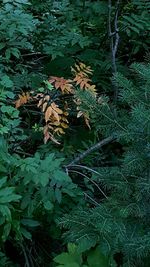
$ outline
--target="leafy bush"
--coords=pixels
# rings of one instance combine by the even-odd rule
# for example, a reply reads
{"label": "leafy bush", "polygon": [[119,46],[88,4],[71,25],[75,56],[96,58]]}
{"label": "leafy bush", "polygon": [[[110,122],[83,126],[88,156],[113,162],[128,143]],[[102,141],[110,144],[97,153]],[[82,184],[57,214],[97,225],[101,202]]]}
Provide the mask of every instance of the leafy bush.
{"label": "leafy bush", "polygon": [[[107,266],[149,266],[149,165],[149,79],[150,69],[149,64],[132,64],[132,72],[129,72],[129,65],[134,62],[144,62],[145,55],[149,61],[149,10],[150,6],[149,1],[108,1],[96,1],[48,0],[44,1],[36,0],[1,0],[0,47],[1,54],[0,59],[0,216],[0,266],[7,266],[66,266],[70,263],[74,266],[95,267],[100,265]],[[69,241],[68,252],[64,252]],[[115,100],[113,96],[115,90]]]}

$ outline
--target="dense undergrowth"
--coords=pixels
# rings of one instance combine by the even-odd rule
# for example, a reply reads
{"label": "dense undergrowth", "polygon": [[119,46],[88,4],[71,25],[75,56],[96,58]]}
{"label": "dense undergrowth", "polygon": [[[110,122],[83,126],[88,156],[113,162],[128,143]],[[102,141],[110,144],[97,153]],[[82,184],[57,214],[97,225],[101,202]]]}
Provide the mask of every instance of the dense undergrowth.
{"label": "dense undergrowth", "polygon": [[149,168],[150,152],[150,65],[149,61],[150,29],[150,4],[148,0],[114,1],[48,0],[44,1],[36,0],[1,0],[0,27],[0,187],[0,266],[55,267],[148,267],[150,260],[150,244],[149,215],[150,172]]}

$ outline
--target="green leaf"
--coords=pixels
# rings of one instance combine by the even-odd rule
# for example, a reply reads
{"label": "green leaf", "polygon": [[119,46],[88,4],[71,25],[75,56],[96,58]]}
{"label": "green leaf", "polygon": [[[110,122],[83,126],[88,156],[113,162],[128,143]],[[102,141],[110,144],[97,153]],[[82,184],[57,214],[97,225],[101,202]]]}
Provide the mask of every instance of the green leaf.
{"label": "green leaf", "polygon": [[91,250],[88,254],[87,261],[89,265],[89,267],[101,267],[99,266],[105,267],[109,267],[109,257],[105,255],[101,252],[99,247],[95,248],[97,249]]}
{"label": "green leaf", "polygon": [[27,195],[22,199],[21,204],[21,210],[22,208],[24,211],[25,207],[26,209],[29,204],[30,204],[31,200],[31,196],[29,195]]}
{"label": "green leaf", "polygon": [[7,221],[11,221],[12,220],[11,216],[11,212],[9,208],[7,207],[9,206],[3,205],[1,203],[0,207],[0,211],[3,216],[4,217],[5,217]]}
{"label": "green leaf", "polygon": [[44,208],[47,210],[53,210],[54,206],[50,201],[44,201]]}
{"label": "green leaf", "polygon": [[45,85],[47,86],[48,90],[52,91],[54,88],[54,87],[50,82],[46,81],[44,81]]}
{"label": "green leaf", "polygon": [[7,179],[7,177],[4,177],[0,179],[0,188],[6,183]]}
{"label": "green leaf", "polygon": [[12,224],[9,223],[5,224],[5,225],[3,229],[2,239],[4,243],[5,240],[6,242],[6,240],[8,237],[11,230],[11,225]]}
{"label": "green leaf", "polygon": [[55,194],[56,200],[59,202],[57,203],[61,203],[62,199],[62,193],[60,189],[56,187],[55,192]]}
{"label": "green leaf", "polygon": [[38,221],[30,219],[22,219],[21,222],[23,225],[30,227],[36,227],[40,225],[40,223]]}
{"label": "green leaf", "polygon": [[3,75],[5,76],[2,76],[0,84],[7,88],[9,88],[13,87],[13,83],[9,77],[8,75]]}
{"label": "green leaf", "polygon": [[73,254],[77,252],[77,246],[73,243],[68,243],[67,247],[68,249],[69,254]]}
{"label": "green leaf", "polygon": [[56,263],[63,264],[66,266],[71,266],[69,267],[73,266],[75,267],[79,266],[77,267],[81,266],[77,263],[75,261],[72,255],[70,255],[67,253],[61,253],[61,254],[55,257],[54,260]]}
{"label": "green leaf", "polygon": [[17,58],[21,57],[20,56],[20,51],[16,48],[11,48],[11,53]]}
{"label": "green leaf", "polygon": [[53,173],[55,174],[53,175],[55,180],[59,182],[59,181],[62,182],[71,182],[71,180],[69,176],[64,172],[59,170],[57,170]]}
{"label": "green leaf", "polygon": [[6,50],[5,53],[6,59],[9,60],[11,56],[11,49],[10,48]]}
{"label": "green leaf", "polygon": [[26,238],[30,240],[32,239],[32,237],[31,233],[24,228],[25,227],[20,227],[20,231],[22,235]]}
{"label": "green leaf", "polygon": [[11,99],[12,99],[16,96],[15,95],[13,92],[9,91],[7,91],[6,94],[6,96],[10,98]]}
{"label": "green leaf", "polygon": [[14,193],[13,194],[14,190],[14,187],[7,187],[5,188],[0,190],[0,203],[5,203],[14,201],[18,201],[21,197],[21,196]]}
{"label": "green leaf", "polygon": [[49,178],[50,174],[46,172],[44,172],[40,174],[40,181],[41,185],[45,187],[48,183],[49,181],[50,176]]}
{"label": "green leaf", "polygon": [[22,197],[16,194],[10,194],[12,195],[8,195],[1,197],[0,198],[0,203],[5,203],[14,202],[12,201],[16,202],[17,201]]}
{"label": "green leaf", "polygon": [[1,41],[0,46],[0,50],[2,50],[6,45],[6,43],[2,43]]}

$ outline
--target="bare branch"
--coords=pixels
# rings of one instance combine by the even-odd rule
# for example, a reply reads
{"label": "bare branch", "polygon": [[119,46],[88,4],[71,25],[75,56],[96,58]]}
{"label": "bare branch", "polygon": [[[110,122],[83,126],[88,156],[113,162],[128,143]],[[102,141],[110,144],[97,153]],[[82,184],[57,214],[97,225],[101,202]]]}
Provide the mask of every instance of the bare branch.
{"label": "bare branch", "polygon": [[22,57],[34,56],[38,55],[42,55],[42,53],[40,52],[34,52],[30,53],[22,54]]}
{"label": "bare branch", "polygon": [[71,165],[65,166],[65,169],[68,175],[68,171],[71,169],[83,169],[94,173],[98,175],[102,175],[100,173],[93,169],[89,167],[82,165],[78,165],[74,164],[76,165]]}
{"label": "bare branch", "polygon": [[89,198],[93,203],[95,203],[96,206],[101,204],[99,204],[99,203],[92,198],[86,193],[84,191],[83,195],[84,193],[85,197]]}
{"label": "bare branch", "polygon": [[103,196],[108,199],[108,197],[106,195],[96,182],[88,177],[88,176],[78,171],[73,170],[69,170],[69,172],[77,173],[78,174],[89,180],[89,181],[95,185]]}
{"label": "bare branch", "polygon": [[88,149],[75,158],[70,164],[67,164],[69,165],[65,167],[67,167],[75,164],[79,162],[88,155],[93,152],[99,149],[105,145],[109,143],[114,140],[115,140],[115,138],[113,134],[112,136],[110,136],[102,140],[96,144],[92,146]]}
{"label": "bare branch", "polygon": [[[112,10],[112,4],[111,0],[108,0],[108,34],[111,39],[110,47],[111,51],[112,70],[112,72],[113,76],[117,71],[116,60],[116,56],[118,48],[119,40],[119,35],[118,22],[119,10],[120,0],[117,0],[116,7],[116,9],[114,21],[114,28],[112,33],[112,20],[111,16]],[[118,88],[115,83],[114,88],[114,97],[115,101],[117,100],[118,92]]]}

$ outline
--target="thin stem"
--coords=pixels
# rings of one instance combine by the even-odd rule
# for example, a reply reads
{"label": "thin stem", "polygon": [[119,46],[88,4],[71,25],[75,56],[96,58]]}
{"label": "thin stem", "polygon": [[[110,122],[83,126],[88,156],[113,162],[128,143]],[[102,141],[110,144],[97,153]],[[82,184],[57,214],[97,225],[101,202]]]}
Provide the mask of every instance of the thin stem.
{"label": "thin stem", "polygon": [[92,172],[98,175],[102,175],[93,169],[83,165],[69,165],[64,167],[68,170],[69,170],[73,168],[82,169],[84,169]]}
{"label": "thin stem", "polygon": [[94,204],[95,202],[96,207],[98,205],[101,205],[97,202],[86,193],[83,194],[90,199]]}
{"label": "thin stem", "polygon": [[30,265],[26,251],[23,244],[22,243],[20,244],[24,255],[25,261],[25,265],[26,267],[30,267]]}
{"label": "thin stem", "polygon": [[69,170],[69,172],[76,173],[82,176],[87,179],[97,187],[99,191],[103,194],[104,197],[108,199],[108,197],[106,195],[96,182],[91,179],[86,175],[80,172],[72,170]]}

